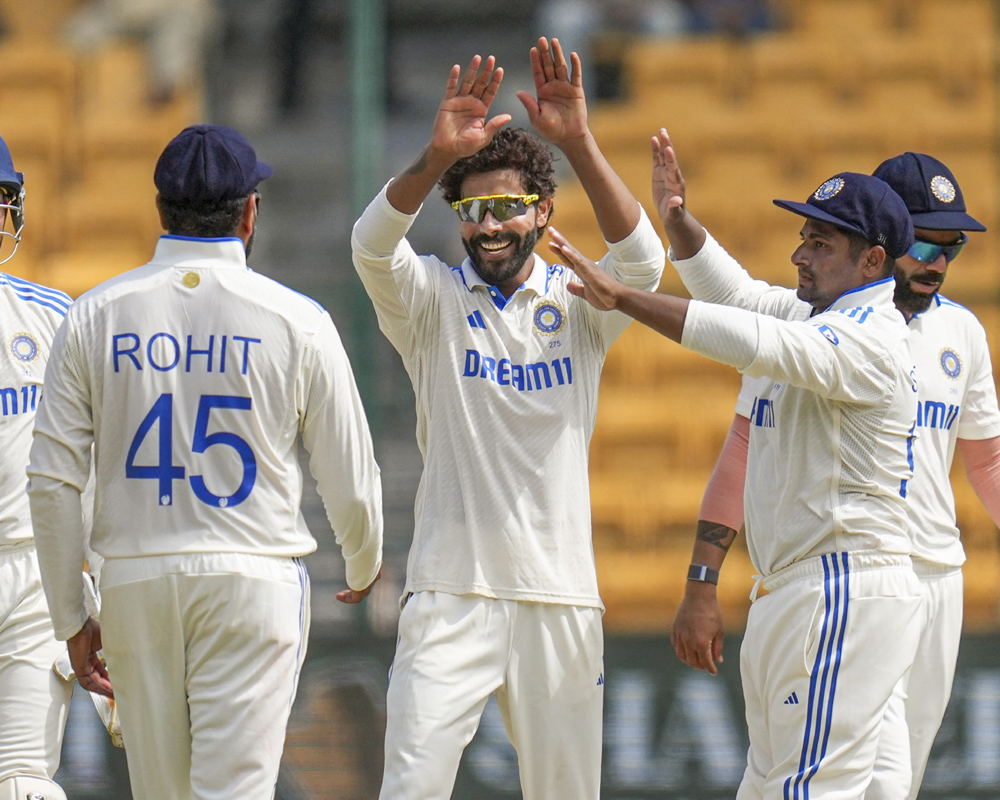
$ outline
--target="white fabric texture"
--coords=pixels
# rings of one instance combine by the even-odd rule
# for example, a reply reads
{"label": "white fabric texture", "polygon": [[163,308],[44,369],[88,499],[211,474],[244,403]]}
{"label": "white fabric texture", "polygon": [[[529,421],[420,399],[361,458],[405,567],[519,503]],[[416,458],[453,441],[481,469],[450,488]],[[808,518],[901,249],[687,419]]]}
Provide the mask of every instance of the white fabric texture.
{"label": "white fabric texture", "polygon": [[883,727],[872,784],[865,796],[865,800],[913,800],[917,797],[933,744],[947,708],[953,684],[961,636],[963,615],[963,578],[961,568],[927,565],[915,561],[925,603],[920,613],[921,633],[918,647],[911,667],[894,691]]}
{"label": "white fabric texture", "polygon": [[3,455],[0,465],[0,546],[32,538],[26,473],[37,406],[41,399],[43,378],[55,333],[62,322],[71,303],[70,298],[64,293],[0,273],[0,345],[3,349],[0,359],[0,451]]}
{"label": "white fabric texture", "polygon": [[31,452],[31,499],[43,577],[58,637],[73,636],[85,618],[78,586],[83,530],[70,506],[88,479],[92,441],[97,474],[92,548],[107,560],[165,554],[226,552],[298,557],[316,547],[299,510],[303,481],[297,458],[298,436],[310,454],[309,464],[346,562],[348,585],[357,590],[370,585],[380,566],[382,526],[379,471],[349,362],[330,316],[315,302],[247,268],[242,241],[234,238],[208,239],[162,236],[150,263],[100,285],[78,299],[56,337]]}
{"label": "white fabric texture", "polygon": [[736,800],[813,797],[828,800],[859,800],[871,779],[883,716],[894,688],[911,663],[920,635],[921,590],[906,556],[874,553],[834,553],[798,562],[764,581],[770,593],[755,601],[751,608],[741,650],[741,671],[751,745],[746,770]]}
{"label": "white fabric texture", "polygon": [[461,754],[474,735],[489,696],[494,692],[510,739],[516,749],[524,800],[597,800],[599,796],[602,745],[601,728],[603,701],[603,637],[600,609],[559,604],[501,600],[472,595],[458,596],[440,592],[420,592],[410,596],[400,616],[399,637],[387,695],[387,726],[382,800],[446,800],[451,797]]}
{"label": "white fabric texture", "polygon": [[[66,648],[55,637],[38,570],[28,498],[26,470],[37,407],[41,399],[43,378],[54,335],[70,306],[70,298],[62,292],[0,273],[0,424],[0,622],[0,781],[16,773],[50,780],[58,767],[72,685],[60,679],[52,669],[53,661]],[[83,559],[75,566],[78,577]]]}
{"label": "white fabric texture", "polygon": [[[906,531],[904,494],[912,473],[908,451],[918,403],[905,322],[893,304],[893,282],[890,278],[846,292],[824,312],[807,317],[808,306],[793,291],[754,281],[710,236],[696,256],[674,263],[693,297],[708,301],[690,303],[682,339],[683,345],[731,364],[753,378],[767,378],[750,411],[751,428],[744,502],[748,548],[757,571],[765,576],[798,560],[826,553],[867,550],[907,554],[911,546]],[[740,338],[755,345],[749,361],[745,351],[730,344]]]}
{"label": "white fabric texture", "polygon": [[907,498],[910,511],[915,558],[941,565],[960,566],[966,560],[955,518],[955,503],[949,477],[957,439],[982,440],[1000,436],[1000,413],[985,330],[971,311],[938,295],[926,312],[915,315],[909,323],[911,347],[917,366],[918,397],[920,405],[917,418],[917,437],[914,443],[914,472]]}
{"label": "white fabric texture", "polygon": [[31,775],[51,779],[59,766],[63,736],[72,690],[72,683],[62,680],[53,669],[53,663],[66,647],[55,638],[39,575],[35,550],[29,540],[19,544],[0,547],[0,781],[14,774]]}
{"label": "white fabric texture", "polygon": [[101,623],[105,658],[114,684],[124,734],[133,796],[145,800],[272,800],[287,723],[306,649],[309,624],[309,583],[301,560],[234,553],[159,556],[109,560],[103,570]]}
{"label": "white fabric texture", "polygon": [[[607,350],[630,321],[620,313],[601,313],[567,291],[573,273],[559,265],[547,265],[536,254],[530,278],[506,301],[480,278],[469,261],[452,268],[432,256],[418,256],[404,237],[415,217],[393,209],[382,190],[354,226],[352,241],[355,266],[375,307],[381,329],[400,354],[416,393],[418,444],[425,464],[416,500],[414,537],[408,560],[406,592],[431,591],[600,607],[592,545],[588,475],[588,448],[595,421],[599,377]],[[600,266],[631,286],[652,290],[658,283],[663,267],[663,247],[644,214],[636,228],[626,239],[611,245]]]}

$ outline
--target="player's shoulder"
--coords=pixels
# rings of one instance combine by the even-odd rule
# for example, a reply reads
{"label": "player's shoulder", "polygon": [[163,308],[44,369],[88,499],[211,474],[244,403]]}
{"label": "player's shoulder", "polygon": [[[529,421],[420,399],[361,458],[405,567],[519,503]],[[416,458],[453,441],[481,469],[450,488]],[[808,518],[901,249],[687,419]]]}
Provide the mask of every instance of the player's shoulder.
{"label": "player's shoulder", "polygon": [[945,296],[938,294],[936,300],[936,311],[941,314],[965,324],[973,323],[977,325],[981,324],[973,311],[967,307]]}
{"label": "player's shoulder", "polygon": [[77,318],[88,316],[98,312],[111,310],[115,302],[126,296],[150,290],[166,278],[164,269],[161,265],[147,264],[126,271],[98,284],[80,295],[72,305],[71,316]]}
{"label": "player's shoulder", "polygon": [[244,298],[261,308],[286,320],[291,326],[313,331],[328,314],[326,308],[317,300],[273,278],[251,270],[240,274]]}
{"label": "player's shoulder", "polygon": [[6,301],[15,319],[26,318],[44,319],[58,325],[66,315],[73,301],[69,295],[62,291],[4,273],[0,273],[0,294]]}

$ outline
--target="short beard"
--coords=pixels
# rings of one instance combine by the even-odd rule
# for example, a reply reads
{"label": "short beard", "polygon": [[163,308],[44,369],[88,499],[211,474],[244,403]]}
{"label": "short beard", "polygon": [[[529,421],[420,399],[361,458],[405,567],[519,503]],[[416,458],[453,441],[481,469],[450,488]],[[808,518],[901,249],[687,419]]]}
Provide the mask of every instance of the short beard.
{"label": "short beard", "polygon": [[[511,241],[515,242],[515,250],[505,261],[494,265],[487,264],[481,257],[481,252],[478,246],[482,241],[503,240],[504,236],[492,237],[481,234],[477,234],[468,240],[463,239],[463,244],[476,271],[487,284],[498,287],[514,278],[521,270],[528,259],[533,253],[541,234],[541,229],[535,226],[530,234],[523,237],[512,234],[507,234]],[[491,275],[488,270],[491,268],[500,270]]]}
{"label": "short beard", "polygon": [[256,231],[256,227],[255,225],[245,245],[245,256],[248,260],[251,253],[255,235]]}
{"label": "short beard", "polygon": [[927,294],[914,292],[910,287],[910,281],[914,276],[907,278],[898,267],[892,272],[895,280],[894,303],[898,309],[909,314],[916,314],[926,312],[937,295],[937,291]]}

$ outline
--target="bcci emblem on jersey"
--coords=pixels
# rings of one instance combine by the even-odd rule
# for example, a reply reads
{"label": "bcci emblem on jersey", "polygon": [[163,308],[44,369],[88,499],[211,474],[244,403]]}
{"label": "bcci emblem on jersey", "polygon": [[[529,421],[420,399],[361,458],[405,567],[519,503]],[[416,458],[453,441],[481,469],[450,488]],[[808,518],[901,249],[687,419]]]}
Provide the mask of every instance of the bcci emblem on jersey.
{"label": "bcci emblem on jersey", "polygon": [[546,301],[539,304],[534,311],[533,320],[535,329],[540,333],[544,335],[553,335],[559,331],[563,326],[565,322],[565,313],[559,305],[551,301]]}
{"label": "bcci emblem on jersey", "polygon": [[962,369],[962,363],[961,359],[955,351],[947,348],[941,351],[940,358],[940,366],[948,378],[955,380],[960,376]]}
{"label": "bcci emblem on jersey", "polygon": [[23,363],[29,363],[33,361],[37,358],[39,350],[36,340],[29,333],[19,332],[14,335],[10,341],[10,350],[15,359]]}

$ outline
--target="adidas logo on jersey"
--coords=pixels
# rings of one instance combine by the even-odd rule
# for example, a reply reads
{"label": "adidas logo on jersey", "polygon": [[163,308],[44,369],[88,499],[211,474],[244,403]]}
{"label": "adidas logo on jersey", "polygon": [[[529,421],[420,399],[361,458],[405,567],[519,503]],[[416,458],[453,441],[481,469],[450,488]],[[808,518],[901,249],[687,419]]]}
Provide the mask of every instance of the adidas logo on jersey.
{"label": "adidas logo on jersey", "polygon": [[475,329],[479,328],[485,330],[487,327],[480,311],[478,310],[467,316],[471,328]]}
{"label": "adidas logo on jersey", "polygon": [[799,704],[799,700],[796,693],[792,691],[792,694],[782,703],[787,705],[795,704]]}
{"label": "adidas logo on jersey", "polygon": [[599,677],[597,681],[597,685],[600,686],[604,685],[605,681],[604,677],[603,672],[599,675]]}

